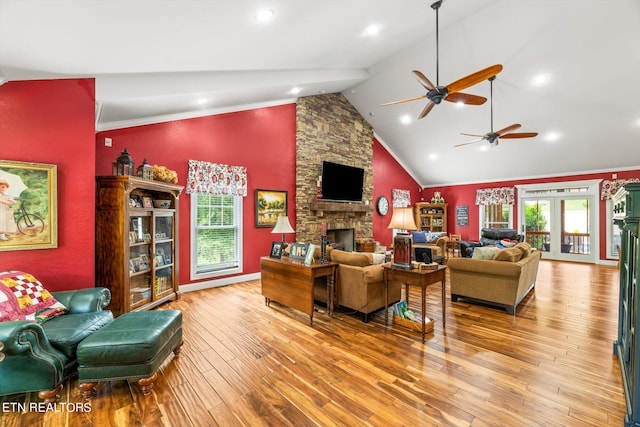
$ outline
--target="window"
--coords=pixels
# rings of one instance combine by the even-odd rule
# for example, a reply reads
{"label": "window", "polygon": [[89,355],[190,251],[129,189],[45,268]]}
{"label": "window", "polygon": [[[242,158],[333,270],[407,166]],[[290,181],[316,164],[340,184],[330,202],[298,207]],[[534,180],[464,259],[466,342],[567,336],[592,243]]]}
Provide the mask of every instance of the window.
{"label": "window", "polygon": [[512,205],[506,204],[500,204],[498,205],[483,205],[479,206],[480,214],[480,228],[513,228],[512,213]]}
{"label": "window", "polygon": [[237,273],[242,272],[242,196],[214,195],[191,193],[191,279],[199,279]]}

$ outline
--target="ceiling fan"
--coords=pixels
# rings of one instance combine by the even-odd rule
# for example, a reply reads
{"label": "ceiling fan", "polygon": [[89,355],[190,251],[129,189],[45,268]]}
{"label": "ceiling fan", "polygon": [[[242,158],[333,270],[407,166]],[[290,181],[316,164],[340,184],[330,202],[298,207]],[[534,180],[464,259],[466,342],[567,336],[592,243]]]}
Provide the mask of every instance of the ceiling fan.
{"label": "ceiling fan", "polygon": [[413,70],[412,72],[419,82],[428,91],[425,95],[381,104],[381,106],[387,106],[427,98],[429,101],[418,117],[420,119],[424,118],[433,108],[436,104],[440,104],[444,100],[457,103],[459,102],[471,105],[481,105],[485,103],[487,99],[483,97],[471,94],[461,93],[460,91],[477,84],[486,79],[499,73],[502,69],[502,65],[498,64],[491,66],[471,74],[453,82],[446,86],[439,86],[439,58],[438,11],[441,5],[444,0],[438,0],[430,6],[436,11],[436,82],[435,86],[421,71]]}
{"label": "ceiling fan", "polygon": [[495,80],[495,76],[491,76],[488,80],[490,81],[490,94],[491,102],[490,100],[491,110],[491,131],[484,135],[461,133],[462,135],[469,136],[478,137],[478,139],[456,145],[453,147],[458,147],[486,140],[493,146],[497,146],[500,138],[506,139],[525,138],[529,138],[537,136],[538,132],[530,132],[512,133],[522,126],[519,124],[514,124],[504,128],[495,132],[493,130],[493,81]]}

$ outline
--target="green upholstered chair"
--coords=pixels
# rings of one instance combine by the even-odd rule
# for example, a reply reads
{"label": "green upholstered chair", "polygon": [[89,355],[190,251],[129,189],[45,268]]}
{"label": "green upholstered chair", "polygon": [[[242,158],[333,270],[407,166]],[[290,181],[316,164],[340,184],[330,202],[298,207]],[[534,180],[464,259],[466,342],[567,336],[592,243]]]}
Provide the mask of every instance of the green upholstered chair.
{"label": "green upholstered chair", "polygon": [[82,340],[97,330],[113,321],[112,312],[103,309],[109,304],[111,297],[109,290],[105,288],[87,288],[78,290],[51,293],[55,298],[69,309],[69,313],[52,319],[41,324],[30,321],[12,321],[0,322],[0,342],[4,344],[2,351],[4,358],[0,364],[0,396],[38,391],[40,397],[46,402],[56,402],[66,378],[77,371],[76,348]]}

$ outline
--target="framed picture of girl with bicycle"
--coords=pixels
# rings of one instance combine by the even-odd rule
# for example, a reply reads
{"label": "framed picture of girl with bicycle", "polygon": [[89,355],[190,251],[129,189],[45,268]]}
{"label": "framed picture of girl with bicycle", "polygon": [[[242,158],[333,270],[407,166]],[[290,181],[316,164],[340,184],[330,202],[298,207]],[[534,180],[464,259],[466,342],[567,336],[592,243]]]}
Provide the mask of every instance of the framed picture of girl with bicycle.
{"label": "framed picture of girl with bicycle", "polygon": [[0,251],[57,248],[57,165],[0,160]]}

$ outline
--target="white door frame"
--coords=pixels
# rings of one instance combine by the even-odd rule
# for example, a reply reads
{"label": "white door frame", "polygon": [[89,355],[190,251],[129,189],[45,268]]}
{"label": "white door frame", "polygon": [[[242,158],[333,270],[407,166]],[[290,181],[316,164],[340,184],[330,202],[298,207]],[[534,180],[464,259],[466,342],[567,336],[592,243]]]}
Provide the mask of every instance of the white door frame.
{"label": "white door frame", "polygon": [[[560,236],[562,230],[558,230],[561,224],[560,217],[561,213],[559,208],[561,199],[584,198],[589,199],[590,209],[590,251],[589,255],[564,253],[560,251],[559,237],[551,241],[556,241],[549,252],[543,252],[544,258],[551,259],[595,263],[600,259],[599,214],[599,187],[601,180],[584,180],[582,181],[575,181],[517,185],[518,193],[518,229],[524,234],[525,210],[524,204],[526,200],[550,200],[552,217],[551,232],[552,236]],[[586,188],[586,191],[576,192],[554,192],[554,190],[571,189],[574,188]],[[548,194],[535,194],[535,192],[544,192]]]}

